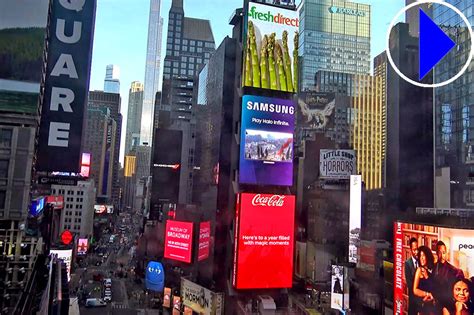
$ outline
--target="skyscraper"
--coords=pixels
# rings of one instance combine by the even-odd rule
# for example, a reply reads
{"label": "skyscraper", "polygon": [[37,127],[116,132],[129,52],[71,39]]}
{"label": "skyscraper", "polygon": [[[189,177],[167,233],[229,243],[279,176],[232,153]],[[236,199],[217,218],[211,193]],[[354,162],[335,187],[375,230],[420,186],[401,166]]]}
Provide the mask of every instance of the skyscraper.
{"label": "skyscraper", "polygon": [[120,70],[118,66],[110,64],[106,66],[106,73],[104,83],[104,92],[111,93],[120,94],[120,79],[119,81],[120,74]]}
{"label": "skyscraper", "polygon": [[153,124],[155,97],[156,93],[160,88],[160,67],[163,20],[160,15],[161,7],[161,0],[150,0],[150,8],[148,30],[147,53],[146,57],[145,76],[141,126],[140,137],[140,145],[147,143],[151,145],[153,133]]}
{"label": "skyscraper", "polygon": [[143,84],[137,81],[133,81],[129,90],[128,112],[127,119],[127,124],[125,146],[125,153],[126,155],[132,150],[134,146],[138,146],[140,139],[140,133],[142,113],[143,97],[143,93],[144,89]]}
{"label": "skyscraper", "polygon": [[[435,153],[436,183],[435,194],[437,203],[435,207],[468,208],[474,208],[474,138],[472,118],[472,113],[474,109],[474,61],[462,76],[454,82],[440,88],[436,88],[434,97],[435,107]],[[433,19],[458,45],[434,68],[434,83],[438,83],[452,77],[460,71],[469,56],[472,38],[469,34],[469,30],[459,16],[453,11],[436,3],[433,7]],[[451,4],[460,9],[472,25],[474,24],[474,5],[473,1],[455,0],[446,0]]]}
{"label": "skyscraper", "polygon": [[320,70],[324,70],[357,74],[370,74],[370,42],[371,34],[370,30],[371,16],[370,5],[363,4],[346,1],[337,2],[337,6],[332,0],[307,0],[300,3],[300,37],[299,50],[301,58],[301,68],[300,84],[301,90],[314,90],[316,73]]}

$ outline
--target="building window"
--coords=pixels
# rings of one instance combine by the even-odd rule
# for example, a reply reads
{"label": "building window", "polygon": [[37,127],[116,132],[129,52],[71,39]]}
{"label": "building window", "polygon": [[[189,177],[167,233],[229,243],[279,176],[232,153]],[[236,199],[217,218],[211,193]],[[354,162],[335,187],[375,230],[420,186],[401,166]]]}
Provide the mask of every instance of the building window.
{"label": "building window", "polygon": [[7,191],[0,191],[0,209],[4,209],[5,208],[6,192]]}
{"label": "building window", "polygon": [[13,130],[11,129],[2,129],[4,128],[0,129],[0,147],[11,147],[12,134]]}
{"label": "building window", "polygon": [[5,160],[0,160],[0,178],[8,178],[9,160],[3,159]]}

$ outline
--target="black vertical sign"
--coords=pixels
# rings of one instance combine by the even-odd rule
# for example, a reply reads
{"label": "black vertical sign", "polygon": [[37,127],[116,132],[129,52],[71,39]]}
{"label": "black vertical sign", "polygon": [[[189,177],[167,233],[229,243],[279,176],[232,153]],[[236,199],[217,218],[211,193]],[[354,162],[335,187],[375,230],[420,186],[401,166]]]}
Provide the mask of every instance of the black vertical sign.
{"label": "black vertical sign", "polygon": [[51,4],[49,13],[47,59],[44,88],[40,101],[42,105],[42,109],[37,156],[37,171],[52,171],[79,172],[84,115],[87,103],[89,86],[96,7],[96,0],[50,0]]}

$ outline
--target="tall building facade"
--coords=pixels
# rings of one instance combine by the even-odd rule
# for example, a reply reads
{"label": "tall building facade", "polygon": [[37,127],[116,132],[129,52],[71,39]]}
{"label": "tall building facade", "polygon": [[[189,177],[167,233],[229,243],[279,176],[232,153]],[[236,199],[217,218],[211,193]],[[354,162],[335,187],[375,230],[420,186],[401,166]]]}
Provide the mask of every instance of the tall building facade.
{"label": "tall building facade", "polygon": [[[112,197],[111,202],[115,207],[119,207],[120,191],[120,186],[118,181],[119,165],[119,152],[121,136],[122,120],[122,114],[120,113],[121,99],[120,94],[108,93],[101,91],[91,91],[89,94],[88,109],[92,109],[101,110],[108,109],[110,113],[110,116],[114,121],[116,125],[116,129],[114,143],[114,148],[118,148],[113,151],[113,155],[110,160],[112,164]],[[112,136],[113,132],[108,130],[108,136]],[[107,141],[112,141],[108,138]]]}
{"label": "tall building facade", "polygon": [[[437,203],[436,207],[455,208],[474,208],[474,202],[474,138],[472,118],[474,109],[474,61],[464,74],[454,82],[442,87],[435,89],[435,151],[436,185],[435,191]],[[457,46],[434,68],[434,82],[438,83],[454,76],[464,65],[471,51],[469,30],[459,16],[453,11],[443,6],[433,4],[433,18],[438,25],[442,25],[443,30],[456,42]],[[447,0],[447,2],[460,9],[472,25],[474,24],[474,5],[473,1]]]}
{"label": "tall building facade", "polygon": [[133,210],[135,203],[136,190],[137,186],[136,169],[136,159],[135,152],[133,151],[125,156],[124,177],[124,208]]}
{"label": "tall building facade", "polygon": [[157,91],[160,89],[161,51],[163,20],[160,15],[161,9],[161,0],[150,0],[150,7],[148,29],[148,33],[147,50],[145,70],[144,90],[140,137],[140,145],[147,144],[151,146],[153,134],[153,124],[155,97]]}
{"label": "tall building facade", "polygon": [[112,64],[106,66],[106,73],[104,83],[104,92],[120,94],[120,70],[118,66],[116,65],[112,65]]}
{"label": "tall building facade", "polygon": [[346,1],[318,0],[307,0],[300,3],[300,40],[299,44],[300,64],[300,90],[315,90],[315,75],[320,70],[326,70],[336,72],[343,72],[355,74],[370,74],[370,45],[371,33],[370,29],[371,17],[371,10],[370,5]]}
{"label": "tall building facade", "polygon": [[129,93],[127,124],[125,146],[125,154],[127,154],[132,150],[134,146],[138,146],[140,141],[140,133],[142,113],[143,100],[144,88],[143,84],[137,81],[133,81],[130,88]]}
{"label": "tall building facade", "polygon": [[[433,4],[431,3],[422,3],[406,11],[405,14],[406,23],[408,23],[409,27],[409,32],[411,36],[415,37],[419,37],[419,9],[422,9],[428,16],[432,16],[433,11],[432,13]],[[406,0],[406,4],[407,6],[415,2],[417,2],[417,0]]]}

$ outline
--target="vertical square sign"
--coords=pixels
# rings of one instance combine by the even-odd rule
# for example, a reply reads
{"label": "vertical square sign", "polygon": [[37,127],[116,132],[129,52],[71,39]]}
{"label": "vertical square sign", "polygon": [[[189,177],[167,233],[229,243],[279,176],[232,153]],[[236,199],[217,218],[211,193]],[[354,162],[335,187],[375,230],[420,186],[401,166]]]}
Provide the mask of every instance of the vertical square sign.
{"label": "vertical square sign", "polygon": [[293,268],[294,229],[295,195],[278,195],[243,193],[238,198],[238,208],[236,212],[235,250],[234,257],[233,286],[239,289],[276,288],[288,288],[292,286]]}
{"label": "vertical square sign", "polygon": [[239,180],[240,183],[258,185],[292,186],[293,181],[293,140],[295,116],[295,105],[292,100],[280,99],[248,95],[244,95],[242,101],[242,107]]}
{"label": "vertical square sign", "polygon": [[166,258],[184,262],[189,263],[191,262],[192,246],[193,222],[187,222],[168,220],[166,223],[165,247],[165,251],[164,256]]}
{"label": "vertical square sign", "polygon": [[211,230],[210,221],[205,221],[207,222],[201,222],[200,225],[199,234],[198,261],[200,261],[208,258],[209,257],[210,247],[210,236]]}

